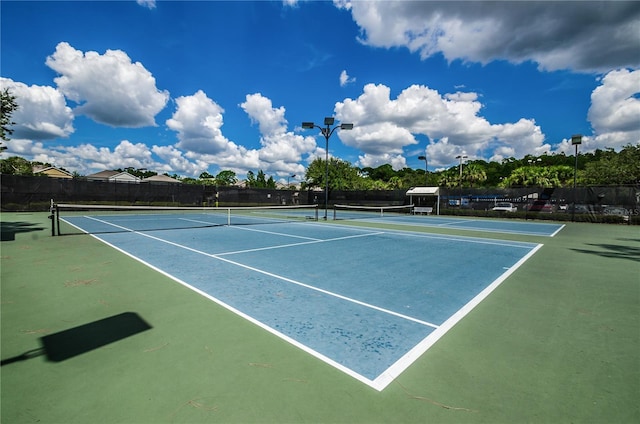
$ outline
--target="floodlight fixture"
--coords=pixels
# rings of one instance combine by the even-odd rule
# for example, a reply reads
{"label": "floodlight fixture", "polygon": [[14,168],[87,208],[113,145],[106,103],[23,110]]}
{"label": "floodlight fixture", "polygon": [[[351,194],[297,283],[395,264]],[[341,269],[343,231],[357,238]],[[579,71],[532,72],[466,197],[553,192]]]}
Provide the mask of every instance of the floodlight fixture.
{"label": "floodlight fixture", "polygon": [[305,129],[311,129],[315,126],[313,122],[303,122],[302,124],[302,128]]}
{"label": "floodlight fixture", "polygon": [[329,126],[334,124],[335,120],[333,117],[325,117],[324,120],[324,125],[328,125]]}
{"label": "floodlight fixture", "polygon": [[572,135],[571,139],[572,145],[577,145],[581,144],[583,135],[579,134],[575,134],[577,135]]}
{"label": "floodlight fixture", "polygon": [[353,124],[351,123],[344,123],[340,125],[340,129],[345,130],[352,130],[353,128]]}

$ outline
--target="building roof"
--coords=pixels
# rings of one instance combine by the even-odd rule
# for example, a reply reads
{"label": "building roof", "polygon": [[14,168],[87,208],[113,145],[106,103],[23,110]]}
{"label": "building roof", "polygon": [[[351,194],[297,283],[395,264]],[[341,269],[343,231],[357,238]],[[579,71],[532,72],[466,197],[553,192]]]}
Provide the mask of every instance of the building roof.
{"label": "building roof", "polygon": [[149,177],[142,180],[141,182],[146,183],[146,182],[159,183],[175,183],[179,184],[182,182],[166,175],[155,175],[150,177]]}
{"label": "building roof", "polygon": [[135,182],[139,183],[141,179],[125,171],[122,172],[119,172],[109,177],[109,181],[122,182]]}
{"label": "building roof", "polygon": [[41,166],[34,166],[32,170],[33,174],[43,174],[53,178],[62,178],[69,179],[73,178],[72,174],[62,169],[52,166],[43,167]]}
{"label": "building roof", "polygon": [[125,171],[118,171],[107,170],[86,176],[87,180],[109,181],[118,182],[140,182],[140,178],[137,177]]}
{"label": "building roof", "polygon": [[439,195],[439,187],[412,187],[407,191],[406,195]]}
{"label": "building roof", "polygon": [[105,170],[97,173],[91,174],[85,177],[88,179],[91,180],[107,180],[111,177],[119,173],[117,172],[119,171]]}

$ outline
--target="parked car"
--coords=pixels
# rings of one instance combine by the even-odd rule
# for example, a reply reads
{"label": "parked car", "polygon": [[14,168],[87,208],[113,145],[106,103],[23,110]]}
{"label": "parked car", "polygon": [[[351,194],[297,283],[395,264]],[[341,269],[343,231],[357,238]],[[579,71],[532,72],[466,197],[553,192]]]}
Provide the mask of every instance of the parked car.
{"label": "parked car", "polygon": [[553,205],[550,203],[543,200],[537,200],[532,203],[532,204],[527,206],[526,209],[527,211],[531,212],[552,213],[554,209]]}
{"label": "parked car", "polygon": [[495,205],[492,209],[493,211],[508,212],[515,212],[517,211],[517,207],[512,203],[506,202],[499,202],[495,204]]}

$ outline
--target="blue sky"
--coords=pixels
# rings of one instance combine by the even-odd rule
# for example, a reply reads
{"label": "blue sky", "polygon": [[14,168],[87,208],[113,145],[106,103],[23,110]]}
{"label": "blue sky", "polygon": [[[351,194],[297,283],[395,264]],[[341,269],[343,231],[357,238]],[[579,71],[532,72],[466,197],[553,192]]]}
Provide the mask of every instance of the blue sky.
{"label": "blue sky", "polygon": [[530,154],[573,154],[570,138],[575,132],[585,135],[581,152],[640,143],[640,2],[517,2],[237,1],[132,1],[1,2],[1,86],[16,95],[20,108],[13,115],[15,133],[1,157],[18,156],[49,163],[85,175],[107,169],[131,167],[184,176],[231,169],[240,177],[260,169],[282,182],[295,173],[301,180],[308,162],[325,155],[325,141],[317,130],[302,130],[303,120],[321,124],[326,115],[355,125],[353,131],[336,131],[330,141],[329,154],[361,167],[391,164],[396,169],[425,167],[416,157],[426,152],[430,171],[456,165],[455,155],[464,154],[471,159],[498,160]]}

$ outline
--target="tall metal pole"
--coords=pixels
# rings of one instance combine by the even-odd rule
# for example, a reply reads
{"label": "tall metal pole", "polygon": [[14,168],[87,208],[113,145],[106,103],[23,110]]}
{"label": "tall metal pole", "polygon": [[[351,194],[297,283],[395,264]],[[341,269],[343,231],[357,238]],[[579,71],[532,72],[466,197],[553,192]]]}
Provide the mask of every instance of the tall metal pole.
{"label": "tall metal pole", "polygon": [[426,154],[427,152],[425,147],[425,155],[423,156],[419,156],[418,159],[420,160],[424,160],[425,162],[425,187],[428,186],[428,171],[427,156]]}
{"label": "tall metal pole", "polygon": [[575,158],[574,173],[573,196],[572,218],[572,222],[576,221],[575,220],[576,201],[577,197],[577,177],[578,155],[578,147],[581,143],[582,139],[582,135],[578,134],[572,136],[571,139],[572,144],[575,145]]}
{"label": "tall metal pole", "polygon": [[326,140],[325,157],[325,209],[324,220],[326,221],[328,218],[327,213],[328,215],[328,191],[329,187],[328,172],[329,167],[328,156],[328,149],[330,133],[329,124],[322,132]]}
{"label": "tall metal pole", "polygon": [[462,210],[462,163],[463,159],[465,159],[469,156],[463,155],[459,155],[455,158],[460,160],[459,167],[459,179],[460,199],[460,207]]}
{"label": "tall metal pole", "polygon": [[425,187],[429,186],[428,185],[428,168],[426,156],[425,157]]}
{"label": "tall metal pole", "polygon": [[460,209],[462,209],[462,156],[460,156],[459,174],[459,178],[460,196]]}

